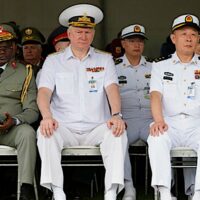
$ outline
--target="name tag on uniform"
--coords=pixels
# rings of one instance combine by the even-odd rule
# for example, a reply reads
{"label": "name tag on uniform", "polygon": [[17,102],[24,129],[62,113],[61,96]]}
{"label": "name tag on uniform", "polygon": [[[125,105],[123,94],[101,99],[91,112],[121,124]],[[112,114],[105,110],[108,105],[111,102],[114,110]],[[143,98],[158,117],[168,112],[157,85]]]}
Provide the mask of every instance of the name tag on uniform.
{"label": "name tag on uniform", "polygon": [[191,84],[192,85],[188,86],[188,96],[187,97],[191,99],[193,99],[195,96],[195,82],[191,82]]}
{"label": "name tag on uniform", "polygon": [[93,75],[89,81],[88,80],[89,86],[89,92],[97,92],[98,91],[97,88],[97,82],[94,78]]}
{"label": "name tag on uniform", "polygon": [[163,78],[164,80],[168,80],[172,81],[173,79],[173,78],[168,76],[164,76]]}
{"label": "name tag on uniform", "polygon": [[169,76],[174,76],[174,74],[170,72],[164,72],[164,75]]}
{"label": "name tag on uniform", "polygon": [[122,86],[126,84],[127,84],[127,77],[122,75],[118,77],[118,81],[120,86]]}
{"label": "name tag on uniform", "polygon": [[144,98],[146,99],[150,99],[150,87],[148,82],[144,88]]}

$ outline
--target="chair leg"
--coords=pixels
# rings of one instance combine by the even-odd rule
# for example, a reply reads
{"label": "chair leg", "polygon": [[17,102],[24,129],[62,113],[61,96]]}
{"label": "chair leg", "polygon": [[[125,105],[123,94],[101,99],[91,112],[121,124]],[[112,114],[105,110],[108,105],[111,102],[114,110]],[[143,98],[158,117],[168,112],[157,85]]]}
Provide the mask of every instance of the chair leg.
{"label": "chair leg", "polygon": [[176,168],[175,170],[175,192],[176,198],[178,195],[178,173]]}
{"label": "chair leg", "polygon": [[137,159],[136,161],[137,157],[138,156],[134,156],[133,160],[133,164],[134,170],[133,168],[134,172],[134,183],[136,183],[137,182],[136,177],[137,172],[136,167],[137,169],[137,163],[136,165]]}
{"label": "chair leg", "polygon": [[[20,179],[19,172],[18,170],[18,174],[17,187],[17,200],[21,199],[20,198],[20,194],[21,184]],[[36,200],[39,200],[38,195],[37,185],[35,175],[34,177],[34,188],[35,196]]]}
{"label": "chair leg", "polygon": [[21,199],[20,198],[20,193],[21,185],[20,180],[19,167],[18,168],[17,181],[17,200]]}
{"label": "chair leg", "polygon": [[34,177],[34,188],[35,196],[36,200],[39,200],[38,195],[37,184],[35,176]]}
{"label": "chair leg", "polygon": [[98,191],[98,185],[97,176],[95,172],[94,177],[95,184],[96,190],[97,193]]}
{"label": "chair leg", "polygon": [[91,185],[90,197],[93,198],[94,192],[93,193],[94,184],[94,180],[92,178],[90,185],[91,183],[90,187]]}
{"label": "chair leg", "polygon": [[159,192],[157,187],[155,187],[154,190],[154,200],[159,200],[160,199],[159,196]]}

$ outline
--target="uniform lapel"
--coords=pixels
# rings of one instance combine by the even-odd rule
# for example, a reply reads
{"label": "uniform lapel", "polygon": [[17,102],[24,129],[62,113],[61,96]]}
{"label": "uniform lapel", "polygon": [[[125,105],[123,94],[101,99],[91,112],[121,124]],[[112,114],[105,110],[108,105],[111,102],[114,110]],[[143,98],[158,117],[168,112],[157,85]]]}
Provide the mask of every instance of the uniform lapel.
{"label": "uniform lapel", "polygon": [[14,72],[15,74],[15,69],[12,67],[10,63],[9,62],[5,69],[3,73],[2,72],[0,80],[2,81],[13,74]]}

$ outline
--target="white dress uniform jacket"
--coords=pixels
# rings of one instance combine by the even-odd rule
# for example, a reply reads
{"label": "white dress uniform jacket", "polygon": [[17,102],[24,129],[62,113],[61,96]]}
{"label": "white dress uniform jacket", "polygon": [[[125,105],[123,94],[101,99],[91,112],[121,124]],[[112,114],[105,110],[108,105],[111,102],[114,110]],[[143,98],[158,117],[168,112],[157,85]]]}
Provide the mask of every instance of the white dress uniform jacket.
{"label": "white dress uniform jacket", "polygon": [[[162,94],[162,106],[164,118],[169,127],[167,131],[158,137],[149,136],[148,140],[150,161],[152,170],[152,186],[161,185],[171,188],[171,184],[170,149],[179,146],[187,146],[192,148],[197,151],[199,156],[200,150],[199,146],[200,136],[200,59],[196,54],[189,63],[181,63],[176,53],[174,53],[171,58],[158,62],[153,64],[150,88],[150,92],[157,91]],[[196,180],[195,185],[196,189],[200,190],[200,161],[198,161]],[[187,189],[192,185],[194,174],[193,172],[189,177],[186,177],[185,189],[187,194]]]}
{"label": "white dress uniform jacket", "polygon": [[[117,60],[116,61],[116,66],[119,84],[120,86],[121,103],[123,118],[127,124],[127,129],[128,143],[131,144],[140,139],[146,141],[149,134],[149,125],[152,121],[152,118],[150,108],[150,102],[149,93],[150,87],[151,67],[151,63],[147,61],[143,55],[138,66],[132,66],[125,55]],[[125,179],[131,181],[132,179],[130,158],[129,158],[128,149],[126,153],[125,164]]]}
{"label": "white dress uniform jacket", "polygon": [[107,99],[106,97],[105,88],[111,84],[118,82],[117,79],[115,67],[111,55],[99,51],[91,47],[87,55],[84,59],[80,60],[74,57],[70,46],[62,52],[56,53],[48,56],[44,63],[39,82],[39,88],[44,87],[48,88],[53,92],[52,95],[50,107],[54,119],[55,119],[59,122],[59,126],[50,138],[43,137],[38,128],[38,147],[42,162],[41,180],[41,184],[46,187],[50,188],[50,183],[63,188],[63,176],[61,164],[61,152],[64,147],[82,145],[100,145],[101,152],[106,170],[105,181],[105,187],[107,191],[114,184],[119,184],[119,191],[123,188],[124,182],[124,160],[127,143],[127,138],[126,133],[119,137],[114,137],[112,130],[108,129],[106,122],[110,117],[110,112]]}
{"label": "white dress uniform jacket", "polygon": [[152,117],[150,109],[150,100],[149,95],[150,85],[151,69],[152,63],[148,61],[143,55],[138,66],[132,66],[125,55],[123,57],[119,58],[116,66],[119,84],[120,86],[120,91],[122,106],[122,111],[123,117],[126,122],[128,126],[127,131],[129,144],[133,143],[139,139],[146,141],[149,133],[149,125],[152,121]]}

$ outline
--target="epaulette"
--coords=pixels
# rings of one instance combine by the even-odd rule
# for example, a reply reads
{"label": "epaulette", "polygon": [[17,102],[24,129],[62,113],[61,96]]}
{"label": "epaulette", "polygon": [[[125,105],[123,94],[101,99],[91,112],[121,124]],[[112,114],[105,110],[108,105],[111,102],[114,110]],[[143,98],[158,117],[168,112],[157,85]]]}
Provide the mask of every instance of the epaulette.
{"label": "epaulette", "polygon": [[172,57],[171,53],[170,55],[165,56],[157,58],[154,59],[155,63],[156,62],[162,61],[168,59]]}
{"label": "epaulette", "polygon": [[123,59],[119,58],[115,59],[114,58],[115,65],[117,65],[123,62]]}
{"label": "epaulette", "polygon": [[111,53],[109,52],[97,49],[93,49],[96,51],[94,52],[100,53],[107,54],[111,55]]}
{"label": "epaulette", "polygon": [[145,57],[146,61],[149,62],[153,62],[155,60],[146,56]]}
{"label": "epaulette", "polygon": [[21,64],[26,65],[27,64],[24,60],[20,59],[18,60],[17,61]]}

